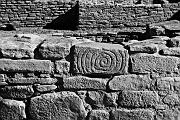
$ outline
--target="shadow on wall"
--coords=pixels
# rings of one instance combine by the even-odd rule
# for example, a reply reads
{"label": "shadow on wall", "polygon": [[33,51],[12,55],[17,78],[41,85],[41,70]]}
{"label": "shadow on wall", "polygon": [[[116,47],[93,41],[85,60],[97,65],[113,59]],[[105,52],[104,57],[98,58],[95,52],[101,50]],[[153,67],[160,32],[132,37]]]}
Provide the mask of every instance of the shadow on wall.
{"label": "shadow on wall", "polygon": [[174,13],[172,17],[167,20],[179,20],[180,22],[180,11],[176,12],[175,15]]}
{"label": "shadow on wall", "polygon": [[79,21],[79,5],[78,1],[74,7],[73,7],[67,12],[65,14],[61,15],[52,21],[51,23],[47,23],[46,26],[42,27],[45,29],[49,29],[64,30],[76,30],[78,29]]}

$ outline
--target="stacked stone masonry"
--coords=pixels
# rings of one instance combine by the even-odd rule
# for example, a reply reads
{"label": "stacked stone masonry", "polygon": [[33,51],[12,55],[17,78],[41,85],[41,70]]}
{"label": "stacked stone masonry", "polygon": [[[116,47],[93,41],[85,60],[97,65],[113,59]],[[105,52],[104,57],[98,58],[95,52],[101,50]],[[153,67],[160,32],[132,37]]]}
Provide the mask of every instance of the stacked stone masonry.
{"label": "stacked stone masonry", "polygon": [[[0,102],[0,119],[3,120],[88,120],[180,120],[180,61],[179,54],[180,39],[179,35],[180,29],[176,26],[180,25],[178,21],[174,20],[156,24],[151,24],[148,31],[155,31],[150,33],[151,39],[141,40],[143,41],[133,40],[117,44],[96,42],[82,37],[68,37],[58,36],[64,33],[48,34],[19,34],[7,36],[1,36],[0,40],[2,44],[0,47]],[[162,37],[157,33],[165,33]],[[155,29],[157,26],[165,29]]]}

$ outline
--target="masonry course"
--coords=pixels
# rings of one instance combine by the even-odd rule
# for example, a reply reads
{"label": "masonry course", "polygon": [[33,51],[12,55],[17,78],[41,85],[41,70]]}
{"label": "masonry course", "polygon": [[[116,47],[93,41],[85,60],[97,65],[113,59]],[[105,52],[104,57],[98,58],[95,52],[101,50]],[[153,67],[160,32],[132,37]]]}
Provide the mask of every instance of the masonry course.
{"label": "masonry course", "polygon": [[[10,34],[6,31],[1,31],[0,38],[0,109],[0,119],[5,120],[63,120],[161,120],[180,120],[180,114],[179,108],[180,104],[180,75],[179,44],[180,38],[179,30],[180,22],[177,20],[168,20],[179,11],[179,3],[159,4],[152,4],[152,0],[142,0],[140,4],[135,1],[127,0],[129,1],[100,1],[79,1],[80,17],[79,22],[81,23],[78,27],[82,30],[74,31],[62,31],[54,30],[52,34],[50,30],[42,31],[39,29],[34,29],[33,33],[27,33],[33,28],[30,28],[26,31],[14,31]],[[72,1],[16,1],[1,1],[2,5],[0,8],[0,22],[6,21],[19,23],[20,26],[42,26],[64,13],[75,5]],[[43,22],[38,18],[42,15],[44,15]],[[169,2],[165,0],[161,2]],[[7,12],[13,14],[6,14]]]}

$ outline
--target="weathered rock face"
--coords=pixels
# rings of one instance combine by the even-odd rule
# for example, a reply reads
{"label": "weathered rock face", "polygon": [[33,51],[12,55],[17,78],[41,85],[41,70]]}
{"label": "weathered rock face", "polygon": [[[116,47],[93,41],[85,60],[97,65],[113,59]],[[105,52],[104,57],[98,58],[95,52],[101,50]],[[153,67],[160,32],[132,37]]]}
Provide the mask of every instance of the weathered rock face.
{"label": "weathered rock face", "polygon": [[12,37],[2,37],[0,40],[0,51],[3,57],[8,58],[20,59],[23,58],[34,58],[34,52],[36,48],[43,40],[43,38],[39,37],[41,36],[30,34],[17,34],[16,36]]}
{"label": "weathered rock face", "polygon": [[7,99],[2,99],[0,102],[0,107],[1,105],[0,110],[1,115],[0,113],[0,119],[3,120],[22,120],[26,118],[25,107],[25,103],[23,101],[19,101]]}
{"label": "weathered rock face", "polygon": [[77,76],[73,77],[65,78],[63,79],[64,85],[63,84],[64,88],[69,89],[91,89],[102,90],[106,90],[106,86],[108,79],[96,78],[92,78],[81,76]]}
{"label": "weathered rock face", "polygon": [[74,51],[74,72],[77,74],[126,74],[127,72],[128,57],[127,50],[122,47],[124,46],[118,45],[114,45],[103,43],[81,43],[83,44],[79,44],[75,45]]}
{"label": "weathered rock face", "polygon": [[56,93],[50,93],[35,97],[32,98],[30,102],[30,106],[29,110],[30,116],[32,119],[41,120],[55,120],[59,119],[64,120],[83,120],[86,116],[86,112],[81,99],[74,93],[72,92],[58,92]]}
{"label": "weathered rock face", "polygon": [[90,120],[109,120],[109,113],[107,111],[103,110],[93,110],[90,112],[89,119]]}
{"label": "weathered rock face", "polygon": [[131,58],[132,69],[130,70],[134,73],[175,73],[179,71],[178,68],[179,63],[179,59],[175,57],[167,57],[156,55],[152,55],[140,53],[138,54],[133,55],[129,58]]}

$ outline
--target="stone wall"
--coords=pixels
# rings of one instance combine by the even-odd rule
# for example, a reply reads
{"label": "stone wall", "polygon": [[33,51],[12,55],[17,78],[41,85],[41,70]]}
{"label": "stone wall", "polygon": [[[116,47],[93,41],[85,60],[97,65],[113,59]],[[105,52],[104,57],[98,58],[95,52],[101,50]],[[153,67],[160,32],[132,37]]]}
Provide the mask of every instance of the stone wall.
{"label": "stone wall", "polygon": [[40,27],[44,26],[48,23],[49,23],[56,18],[61,15],[64,14],[74,6],[77,3],[70,0],[0,0],[0,22],[5,23],[12,23],[20,27]]}
{"label": "stone wall", "polygon": [[[3,120],[85,120],[169,120],[180,120],[180,91],[179,87],[180,83],[180,52],[179,45],[180,47],[179,27],[175,29],[180,23],[176,21],[171,21],[171,24],[167,23],[161,24],[165,29],[164,37],[160,36],[156,36],[156,38],[143,40],[143,41],[132,40],[128,42],[122,42],[118,44],[94,42],[88,39],[76,37],[62,37],[61,33],[50,35],[20,34],[8,36],[1,36],[0,41],[0,91],[0,119]],[[166,30],[170,30],[174,37],[167,37]]]}

